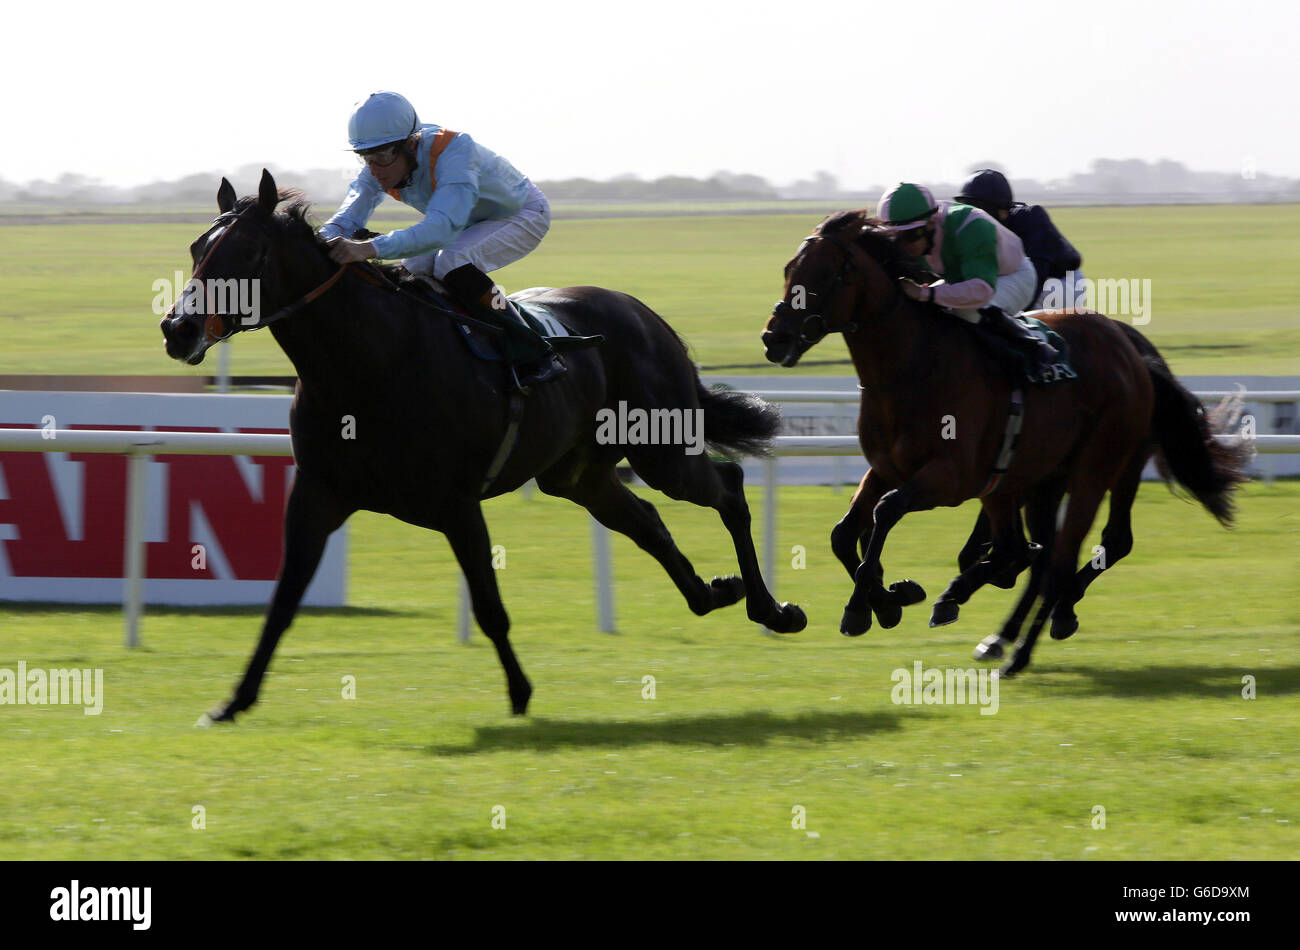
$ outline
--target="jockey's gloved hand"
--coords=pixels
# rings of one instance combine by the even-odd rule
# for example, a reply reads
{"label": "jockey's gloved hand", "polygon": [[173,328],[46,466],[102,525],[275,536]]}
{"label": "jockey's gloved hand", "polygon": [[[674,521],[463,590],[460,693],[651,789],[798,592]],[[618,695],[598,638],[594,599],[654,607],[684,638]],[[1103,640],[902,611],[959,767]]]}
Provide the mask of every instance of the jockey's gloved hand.
{"label": "jockey's gloved hand", "polygon": [[338,264],[346,264],[364,261],[376,257],[373,245],[368,242],[355,241],[342,238],[333,238],[326,241],[330,258]]}
{"label": "jockey's gloved hand", "polygon": [[899,283],[900,289],[904,294],[912,299],[923,302],[933,302],[933,287],[918,283],[908,278],[900,278]]}

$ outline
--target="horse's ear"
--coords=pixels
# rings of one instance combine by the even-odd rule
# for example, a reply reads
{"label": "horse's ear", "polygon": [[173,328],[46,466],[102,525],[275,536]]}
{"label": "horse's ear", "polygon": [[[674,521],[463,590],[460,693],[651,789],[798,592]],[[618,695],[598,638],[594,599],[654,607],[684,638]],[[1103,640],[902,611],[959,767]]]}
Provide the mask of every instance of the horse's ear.
{"label": "horse's ear", "polygon": [[278,188],[270,172],[264,167],[259,185],[259,204],[268,212],[273,212],[279,200]]}
{"label": "horse's ear", "polygon": [[234,188],[227,179],[223,177],[217,195],[217,202],[220,212],[224,214],[232,210],[236,202],[236,194]]}

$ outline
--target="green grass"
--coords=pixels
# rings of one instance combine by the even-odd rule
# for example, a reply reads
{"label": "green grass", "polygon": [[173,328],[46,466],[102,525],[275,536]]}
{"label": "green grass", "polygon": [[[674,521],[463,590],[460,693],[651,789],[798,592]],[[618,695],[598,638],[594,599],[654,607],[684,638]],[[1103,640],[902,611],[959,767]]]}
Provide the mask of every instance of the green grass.
{"label": "green grass", "polygon": [[[622,537],[614,539],[619,633],[601,634],[594,625],[587,517],[567,501],[511,496],[488,504],[489,523],[508,560],[499,578],[514,625],[512,639],[536,690],[529,718],[508,716],[502,675],[486,639],[457,645],[453,563],[443,538],[372,514],[353,519],[349,609],[305,611],[284,639],[258,705],[231,728],[194,729],[198,714],[225,696],[255,642],[260,609],[154,609],[145,620],[142,649],[125,651],[117,609],[68,606],[0,606],[0,667],[103,667],[107,698],[98,718],[71,707],[0,706],[0,859],[25,858],[778,858],[1268,859],[1300,854],[1300,611],[1297,601],[1300,483],[1247,488],[1237,529],[1226,533],[1199,509],[1150,484],[1138,495],[1135,553],[1094,586],[1080,610],[1082,630],[1068,642],[1042,641],[1030,672],[1001,686],[996,716],[972,706],[907,706],[890,703],[893,669],[973,665],[968,651],[1006,612],[1011,593],[982,591],[954,627],[928,629],[926,605],[911,607],[900,627],[848,641],[835,631],[850,582],[828,553],[827,534],[849,499],[826,488],[782,489],[778,551],[807,547],[805,571],[779,560],[778,595],[801,602],[812,620],[806,632],[778,639],[759,634],[739,606],[694,619],[657,566]],[[908,516],[892,534],[885,561],[889,579],[910,575],[938,595],[974,514],[969,506]],[[730,544],[715,515],[650,494],[685,552],[705,575],[735,570]],[[1242,676],[1257,677],[1257,699],[1242,699]],[[341,699],[342,677],[356,676],[357,699]],[[642,677],[656,677],[656,698],[642,699]],[[194,805],[206,809],[206,829],[191,829]],[[806,809],[806,829],[791,828],[795,805]],[[1106,808],[1106,829],[1092,828],[1095,805]],[[506,828],[491,827],[496,805],[505,807]]]}
{"label": "green grass", "polygon": [[[1291,286],[1295,260],[1300,259],[1300,205],[1060,209],[1053,217],[1084,255],[1084,271],[1093,278],[1152,280],[1152,320],[1143,329],[1181,374],[1300,374],[1300,320]],[[509,291],[537,285],[593,284],[622,290],[644,299],[687,338],[698,361],[711,368],[765,365],[758,335],[781,289],[782,266],[822,215],[811,210],[804,214],[558,219],[538,251],[498,274]],[[212,373],[211,362],[196,371],[166,359],[152,308],[154,280],[171,280],[176,269],[189,273],[188,247],[203,224],[114,222],[108,213],[102,223],[0,226],[0,373]],[[291,374],[291,367],[267,332],[237,337],[231,366],[235,374]],[[847,356],[842,339],[833,336],[810,353],[798,372],[845,374]],[[384,216],[385,227],[410,219]]]}

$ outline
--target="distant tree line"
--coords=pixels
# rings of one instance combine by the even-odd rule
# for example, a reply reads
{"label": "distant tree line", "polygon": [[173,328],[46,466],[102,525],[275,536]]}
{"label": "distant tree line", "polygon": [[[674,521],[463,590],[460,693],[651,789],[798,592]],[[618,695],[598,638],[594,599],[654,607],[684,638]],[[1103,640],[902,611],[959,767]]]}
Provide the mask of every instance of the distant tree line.
{"label": "distant tree line", "polygon": [[[1261,174],[1247,162],[1236,172],[1195,172],[1179,162],[1097,159],[1088,170],[1049,182],[1019,177],[1004,167],[1018,199],[1035,202],[1180,201],[1300,201],[1300,179]],[[537,181],[540,188],[555,202],[750,201],[805,199],[864,204],[877,200],[887,183],[860,190],[846,190],[825,170],[787,185],[776,185],[757,175],[721,171],[707,178],[668,176],[648,180],[627,173],[605,181],[583,178]],[[38,180],[19,184],[0,179],[0,203],[34,203],[79,206],[98,204],[206,204],[212,202],[221,176],[213,171],[123,189],[73,172],[50,181]],[[328,204],[341,197],[355,169],[314,169],[303,172],[271,168],[277,179],[301,189],[317,203]],[[261,165],[241,167],[231,178],[240,193],[254,189]],[[961,182],[925,182],[940,199],[959,193]],[[1000,166],[995,162],[972,163],[970,169]]]}

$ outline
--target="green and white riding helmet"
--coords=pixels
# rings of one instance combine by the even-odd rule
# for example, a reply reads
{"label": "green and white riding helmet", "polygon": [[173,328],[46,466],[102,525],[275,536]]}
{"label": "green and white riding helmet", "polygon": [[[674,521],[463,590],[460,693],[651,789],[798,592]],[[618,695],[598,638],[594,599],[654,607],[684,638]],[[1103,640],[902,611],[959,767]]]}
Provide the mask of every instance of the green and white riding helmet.
{"label": "green and white riding helmet", "polygon": [[937,209],[937,204],[931,192],[923,186],[903,181],[888,190],[881,196],[876,215],[891,231],[902,231],[922,227],[926,224]]}

